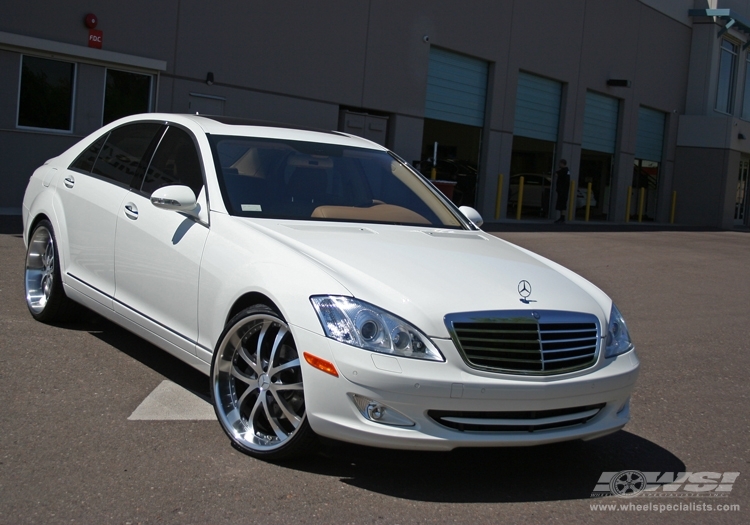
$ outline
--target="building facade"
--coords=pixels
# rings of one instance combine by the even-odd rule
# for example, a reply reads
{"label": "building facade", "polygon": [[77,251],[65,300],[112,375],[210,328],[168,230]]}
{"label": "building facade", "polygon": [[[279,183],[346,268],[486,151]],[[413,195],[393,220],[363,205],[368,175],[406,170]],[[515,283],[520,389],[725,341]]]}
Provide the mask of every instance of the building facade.
{"label": "building facade", "polygon": [[[141,111],[218,114],[352,132],[385,145],[440,183],[457,204],[474,205],[487,220],[552,219],[555,188],[552,175],[560,159],[567,159],[574,185],[568,213],[577,220],[666,222],[724,228],[747,227],[747,181],[750,164],[750,33],[748,0],[501,0],[434,1],[352,0],[206,3],[196,0],[132,1],[128,3],[42,0],[31,5],[7,3],[0,26],[0,214],[19,214],[24,187],[33,169],[89,133],[120,116]],[[524,188],[519,214],[519,187],[523,176]]]}

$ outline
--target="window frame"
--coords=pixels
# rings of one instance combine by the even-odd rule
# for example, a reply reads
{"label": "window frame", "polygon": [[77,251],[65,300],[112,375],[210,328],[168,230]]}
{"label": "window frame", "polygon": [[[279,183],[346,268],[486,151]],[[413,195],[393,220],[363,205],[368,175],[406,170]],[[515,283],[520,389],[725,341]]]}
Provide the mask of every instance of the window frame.
{"label": "window frame", "polygon": [[[739,44],[727,38],[722,38],[719,48],[718,73],[716,94],[714,108],[716,112],[727,115],[732,115],[735,109],[735,101],[738,76],[739,50]],[[724,56],[724,51],[731,53],[732,57],[730,76],[728,83],[728,91],[726,94],[727,103],[725,108],[719,108],[719,98],[721,94],[722,68],[722,60]],[[724,47],[725,42],[732,47],[732,51]]]}
{"label": "window frame", "polygon": [[[19,57],[19,72],[16,103],[16,112],[15,125],[17,129],[32,131],[38,131],[57,134],[72,134],[75,128],[76,97],[77,93],[78,67],[78,62],[47,57],[36,55],[32,53],[21,53]],[[60,129],[21,125],[19,122],[21,110],[21,98],[23,83],[23,62],[25,57],[35,58],[45,60],[65,63],[73,65],[73,73],[71,87],[70,116],[70,124],[69,129]]]}

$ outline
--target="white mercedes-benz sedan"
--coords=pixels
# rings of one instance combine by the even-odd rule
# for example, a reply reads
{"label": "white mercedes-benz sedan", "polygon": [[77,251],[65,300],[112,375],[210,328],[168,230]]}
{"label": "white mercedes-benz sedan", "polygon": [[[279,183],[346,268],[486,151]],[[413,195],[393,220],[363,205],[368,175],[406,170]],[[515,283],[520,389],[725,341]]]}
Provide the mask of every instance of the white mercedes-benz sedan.
{"label": "white mercedes-benz sedan", "polygon": [[639,365],[624,319],[609,297],[591,283],[553,262],[482,232],[480,215],[472,208],[458,208],[394,153],[367,140],[341,133],[266,126],[217,117],[147,113],[114,121],[37,169],[30,179],[23,203],[26,301],[32,316],[42,322],[60,321],[72,310],[71,301],[84,305],[207,374],[217,419],[234,445],[252,456],[273,460],[311,451],[317,435],[371,446],[420,450],[529,445],[601,437],[625,426]]}

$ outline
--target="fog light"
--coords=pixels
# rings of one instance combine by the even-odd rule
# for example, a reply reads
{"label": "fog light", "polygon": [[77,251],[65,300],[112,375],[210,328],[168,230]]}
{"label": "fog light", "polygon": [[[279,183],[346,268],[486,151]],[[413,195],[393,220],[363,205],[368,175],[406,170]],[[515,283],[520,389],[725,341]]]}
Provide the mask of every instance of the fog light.
{"label": "fog light", "polygon": [[385,407],[381,406],[374,402],[372,402],[367,405],[366,409],[367,417],[373,420],[379,420],[384,416]]}
{"label": "fog light", "polygon": [[357,394],[349,394],[355,405],[362,415],[367,419],[374,422],[387,425],[409,427],[416,424],[401,413],[390,407],[374,400]]}

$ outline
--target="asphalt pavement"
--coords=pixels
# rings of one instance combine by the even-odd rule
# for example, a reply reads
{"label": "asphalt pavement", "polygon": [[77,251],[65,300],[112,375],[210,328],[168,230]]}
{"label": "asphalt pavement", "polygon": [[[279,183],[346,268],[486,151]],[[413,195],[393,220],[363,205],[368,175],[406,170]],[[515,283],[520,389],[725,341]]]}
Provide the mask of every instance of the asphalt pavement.
{"label": "asphalt pavement", "polygon": [[[390,451],[326,441],[316,456],[282,464],[263,463],[234,450],[207,408],[208,386],[205,376],[95,314],[86,313],[75,324],[52,326],[36,323],[25,308],[22,282],[24,249],[21,237],[5,230],[0,239],[0,524],[46,523],[262,523],[387,524],[472,523],[748,523],[750,495],[750,232],[658,230],[608,231],[604,228],[575,231],[571,228],[546,231],[498,231],[493,234],[547,256],[588,278],[612,296],[627,320],[643,366],[631,405],[632,420],[624,430],[598,440],[525,448],[455,450],[449,453]],[[723,498],[699,498],[678,487],[676,498],[591,498],[591,494],[603,472],[630,471],[669,473],[689,472],[740,473]],[[616,510],[591,510],[597,504],[617,504]],[[685,505],[679,510],[658,510],[664,503]],[[460,271],[445,271],[460,280]]]}

